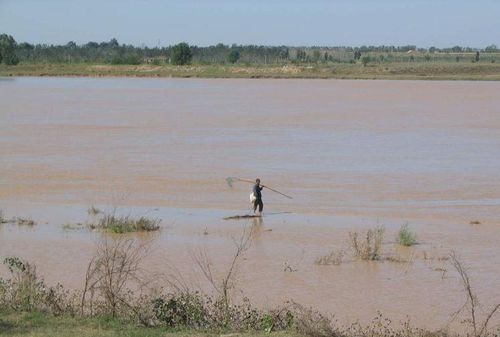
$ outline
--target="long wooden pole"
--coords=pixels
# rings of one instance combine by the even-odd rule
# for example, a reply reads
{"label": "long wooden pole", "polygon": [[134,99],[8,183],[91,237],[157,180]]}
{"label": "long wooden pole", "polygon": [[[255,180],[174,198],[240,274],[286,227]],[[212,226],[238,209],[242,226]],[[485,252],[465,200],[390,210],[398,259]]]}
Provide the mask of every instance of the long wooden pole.
{"label": "long wooden pole", "polygon": [[[281,192],[270,187],[263,185],[261,185],[261,186],[270,190],[281,195],[286,197],[290,199],[294,199],[292,197]],[[244,182],[253,183],[255,183],[256,182],[251,180],[245,179],[244,179],[236,177],[230,177],[230,179],[236,180]]]}

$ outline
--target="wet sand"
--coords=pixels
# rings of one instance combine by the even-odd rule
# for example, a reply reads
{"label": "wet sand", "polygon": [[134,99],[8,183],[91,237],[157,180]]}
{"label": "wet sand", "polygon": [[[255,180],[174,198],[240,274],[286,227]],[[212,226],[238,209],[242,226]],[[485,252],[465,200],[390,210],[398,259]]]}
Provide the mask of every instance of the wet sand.
{"label": "wet sand", "polygon": [[[121,213],[146,214],[163,219],[161,233],[154,235],[152,252],[146,263],[148,269],[167,274],[172,264],[193,283],[202,284],[189,253],[202,247],[212,256],[215,265],[223,269],[234,247],[232,237],[238,236],[245,225],[254,229],[252,245],[240,267],[238,289],[260,306],[276,305],[289,299],[335,314],[342,321],[371,320],[378,310],[397,321],[409,316],[414,323],[432,328],[442,327],[464,300],[459,281],[447,262],[436,260],[455,249],[469,266],[473,282],[485,307],[500,302],[498,291],[500,240],[500,84],[492,82],[451,82],[295,80],[196,80],[37,78],[0,79],[0,206],[6,217],[17,216],[32,217],[39,224],[32,228],[5,224],[0,226],[0,257],[15,255],[34,260],[46,280],[80,288],[86,265],[101,234],[84,230],[63,230],[62,224],[89,221],[86,210],[91,204],[110,209],[116,206]],[[363,230],[382,223],[386,228],[383,252],[412,259],[414,263],[366,262],[347,262],[337,266],[316,266],[314,260],[334,249],[346,249],[349,231]],[[263,182],[295,197],[292,201],[265,190],[265,216],[260,224],[254,220],[225,221],[221,218],[248,212],[249,185],[241,182],[229,189],[224,179],[229,176],[260,177]],[[417,234],[420,245],[403,250],[395,244],[396,232],[406,221]],[[297,271],[284,272],[285,263]],[[439,268],[449,269],[444,278]],[[469,225],[472,220],[481,221],[480,225]]]}

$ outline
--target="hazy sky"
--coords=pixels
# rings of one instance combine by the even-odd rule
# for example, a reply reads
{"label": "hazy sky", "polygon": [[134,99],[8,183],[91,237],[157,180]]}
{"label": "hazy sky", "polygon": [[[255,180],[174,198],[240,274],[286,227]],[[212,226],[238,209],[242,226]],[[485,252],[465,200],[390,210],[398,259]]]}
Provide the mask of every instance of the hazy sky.
{"label": "hazy sky", "polygon": [[181,1],[163,0],[0,0],[0,32],[12,34],[18,42],[26,41],[34,43],[65,43],[72,40],[79,44],[91,41],[103,41],[115,37],[122,43],[153,46],[173,44],[182,41],[198,45],[209,45],[221,42],[226,44],[309,45],[393,45],[413,44],[423,47],[435,46],[442,47],[457,45],[476,47],[484,47],[490,44],[500,45],[500,0],[301,0],[252,0],[187,0]]}

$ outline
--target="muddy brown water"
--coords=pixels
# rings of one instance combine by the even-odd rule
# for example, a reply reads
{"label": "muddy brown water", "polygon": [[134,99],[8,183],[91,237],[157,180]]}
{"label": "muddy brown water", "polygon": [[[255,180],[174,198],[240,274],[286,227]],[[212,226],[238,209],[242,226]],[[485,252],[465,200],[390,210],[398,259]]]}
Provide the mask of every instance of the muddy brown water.
{"label": "muddy brown water", "polygon": [[[132,79],[49,78],[0,79],[0,205],[5,217],[30,217],[38,223],[34,227],[0,224],[0,257],[17,256],[34,261],[47,282],[60,282],[71,288],[81,288],[85,268],[102,234],[82,229],[64,229],[62,225],[93,221],[85,210],[91,205],[123,214],[146,215],[163,219],[161,231],[153,235],[151,252],[145,262],[145,269],[166,275],[174,270],[195,286],[207,287],[193,262],[192,253],[202,248],[210,255],[217,273],[222,274],[234,249],[233,239],[245,228],[252,228],[253,243],[238,268],[237,297],[247,296],[258,306],[271,307],[289,299],[335,315],[341,322],[370,321],[379,311],[396,321],[410,317],[414,324],[431,328],[444,327],[465,299],[457,276],[443,257],[455,250],[468,267],[479,298],[485,309],[500,300],[500,82],[425,82],[403,81]],[[386,227],[383,252],[412,263],[346,261],[338,266],[315,266],[314,259],[341,248],[349,255],[348,237],[350,231],[363,231],[378,224]],[[224,182],[227,176],[260,177],[264,183],[295,197],[291,200],[264,190],[265,214],[263,219],[223,221],[223,217],[248,213],[249,184],[238,182],[231,188]],[[419,244],[411,248],[399,248],[394,239],[400,226],[406,223],[417,233]]]}

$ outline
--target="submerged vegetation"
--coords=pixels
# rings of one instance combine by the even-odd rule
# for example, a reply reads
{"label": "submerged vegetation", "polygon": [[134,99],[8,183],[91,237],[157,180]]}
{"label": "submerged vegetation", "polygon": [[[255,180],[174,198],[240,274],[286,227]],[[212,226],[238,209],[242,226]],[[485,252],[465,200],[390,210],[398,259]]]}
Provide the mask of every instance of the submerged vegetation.
{"label": "submerged vegetation", "polygon": [[119,216],[112,214],[105,214],[99,219],[97,223],[93,223],[88,226],[92,229],[97,229],[108,230],[112,232],[117,233],[137,232],[146,231],[146,232],[159,230],[160,226],[159,225],[161,221],[160,219],[155,219],[142,216],[138,218],[134,218],[130,216]]}
{"label": "submerged vegetation", "polygon": [[315,260],[315,264],[320,265],[340,265],[344,259],[345,253],[343,250],[335,250],[333,251],[332,251],[326,255],[320,257]]}
{"label": "submerged vegetation", "polygon": [[397,240],[400,245],[409,247],[414,245],[417,244],[417,237],[415,233],[411,231],[408,224],[402,225],[397,235]]}
{"label": "submerged vegetation", "polygon": [[135,217],[128,215],[117,215],[115,209],[110,213],[106,213],[93,205],[87,209],[87,213],[90,217],[90,223],[87,224],[90,229],[95,229],[109,231],[115,233],[142,232],[147,232],[156,231],[160,229],[161,220],[156,218],[150,218],[145,216]]}
{"label": "submerged vegetation", "polygon": [[355,257],[356,257],[362,260],[379,260],[381,257],[381,253],[382,243],[384,235],[385,230],[383,226],[378,226],[374,228],[367,230],[365,234],[361,235],[357,232],[353,232],[349,233],[350,245]]}
{"label": "submerged vegetation", "polygon": [[1,209],[0,211],[0,224],[6,223],[15,224],[22,226],[35,226],[36,222],[30,218],[24,217],[14,217],[9,219],[4,217],[3,211]]}

